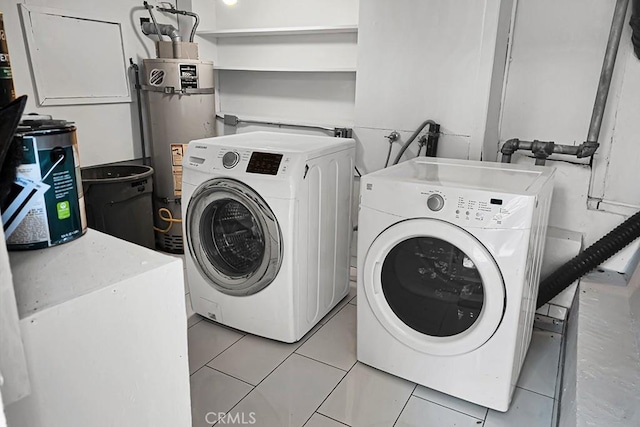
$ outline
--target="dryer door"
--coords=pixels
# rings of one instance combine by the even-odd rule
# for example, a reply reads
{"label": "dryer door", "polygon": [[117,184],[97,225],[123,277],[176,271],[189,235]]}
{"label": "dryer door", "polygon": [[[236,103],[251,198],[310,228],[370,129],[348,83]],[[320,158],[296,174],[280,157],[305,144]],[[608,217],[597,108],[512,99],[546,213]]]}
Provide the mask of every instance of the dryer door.
{"label": "dryer door", "polygon": [[455,225],[435,219],[409,219],[395,224],[384,231],[375,239],[365,258],[363,277],[366,298],[377,318],[390,334],[415,349],[432,355],[452,355],[465,353],[480,347],[493,335],[500,323],[506,306],[504,282],[497,264],[485,246],[468,232]]}
{"label": "dryer door", "polygon": [[186,232],[189,250],[201,274],[208,279],[213,287],[226,294],[237,296],[252,295],[262,290],[272,282],[278,273],[282,260],[282,238],[280,228],[274,214],[264,200],[252,189],[244,183],[230,179],[214,179],[204,183],[196,189],[188,204],[186,216]]}

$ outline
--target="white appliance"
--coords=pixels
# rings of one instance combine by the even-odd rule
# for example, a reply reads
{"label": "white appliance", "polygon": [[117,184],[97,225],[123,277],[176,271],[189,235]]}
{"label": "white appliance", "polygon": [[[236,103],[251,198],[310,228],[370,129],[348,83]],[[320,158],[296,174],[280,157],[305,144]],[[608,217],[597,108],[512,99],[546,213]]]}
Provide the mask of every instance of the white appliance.
{"label": "white appliance", "polygon": [[530,342],[546,228],[551,199],[553,169],[496,163],[424,158],[418,158],[362,177],[358,239],[358,319],[357,360],[379,369],[439,391],[500,411],[507,411]]}
{"label": "white appliance", "polygon": [[193,141],[189,144],[183,163],[183,215],[188,249],[185,253],[187,277],[194,311],[224,325],[257,335],[286,342],[295,342],[301,338],[348,293],[349,279],[350,244],[352,232],[351,205],[355,142],[349,139],[264,132],[255,132]]}

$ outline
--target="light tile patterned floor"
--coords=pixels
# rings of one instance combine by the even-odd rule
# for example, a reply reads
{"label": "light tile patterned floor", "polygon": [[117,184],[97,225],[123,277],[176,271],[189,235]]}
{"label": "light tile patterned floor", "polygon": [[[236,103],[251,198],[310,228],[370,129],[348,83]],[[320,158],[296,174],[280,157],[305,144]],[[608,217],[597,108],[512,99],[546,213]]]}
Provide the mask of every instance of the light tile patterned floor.
{"label": "light tile patterned floor", "polygon": [[501,413],[449,396],[377,370],[356,361],[356,305],[355,286],[353,282],[351,293],[308,334],[297,344],[285,344],[250,335],[215,324],[196,316],[189,321],[189,353],[193,426],[230,425],[253,425],[263,427],[303,426],[310,427],[369,426],[480,426],[489,427],[508,426],[551,427],[557,406],[557,379],[562,336],[535,329],[531,345],[509,413]]}

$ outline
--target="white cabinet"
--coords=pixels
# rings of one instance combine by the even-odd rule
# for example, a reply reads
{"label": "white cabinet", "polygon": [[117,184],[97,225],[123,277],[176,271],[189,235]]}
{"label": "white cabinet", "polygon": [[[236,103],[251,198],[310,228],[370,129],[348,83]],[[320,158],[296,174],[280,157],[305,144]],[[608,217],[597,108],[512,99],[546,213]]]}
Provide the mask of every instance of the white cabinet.
{"label": "white cabinet", "polygon": [[164,426],[191,427],[186,315],[181,261],[89,229],[87,234],[74,241],[56,247],[35,251],[13,252],[10,257],[16,292],[21,331],[31,383],[31,395],[6,407],[8,426],[46,427],[51,426]]}

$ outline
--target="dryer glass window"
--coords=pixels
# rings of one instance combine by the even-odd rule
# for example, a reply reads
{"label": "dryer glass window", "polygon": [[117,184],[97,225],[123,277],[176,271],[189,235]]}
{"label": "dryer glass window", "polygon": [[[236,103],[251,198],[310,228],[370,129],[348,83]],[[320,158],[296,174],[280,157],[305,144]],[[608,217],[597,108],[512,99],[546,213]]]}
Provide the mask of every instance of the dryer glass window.
{"label": "dryer glass window", "polygon": [[477,320],[483,307],[484,293],[482,278],[470,258],[459,248],[443,240],[430,237],[415,237],[400,242],[386,255],[382,268],[382,289],[386,300],[397,317],[412,329],[427,335],[439,337],[454,336],[470,328]]}
{"label": "dryer glass window", "polygon": [[231,277],[243,276],[253,273],[261,264],[265,254],[265,238],[259,222],[249,209],[240,202],[232,199],[221,199],[209,205],[201,220],[200,235],[208,259],[216,268]]}

